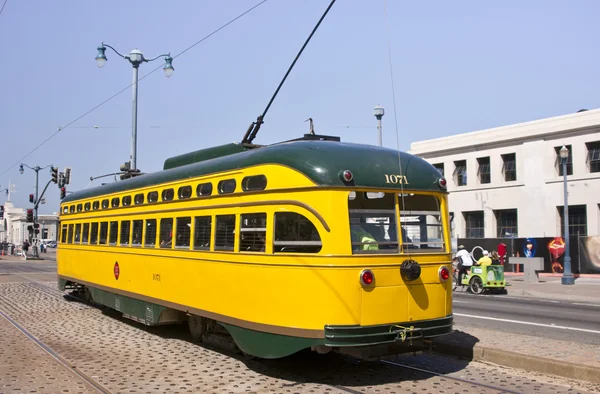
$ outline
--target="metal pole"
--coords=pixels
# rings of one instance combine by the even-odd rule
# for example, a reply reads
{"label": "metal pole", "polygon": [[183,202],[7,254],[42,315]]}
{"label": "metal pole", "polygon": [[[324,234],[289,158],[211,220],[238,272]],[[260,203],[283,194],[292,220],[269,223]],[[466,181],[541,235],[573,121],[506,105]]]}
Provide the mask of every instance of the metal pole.
{"label": "metal pole", "polygon": [[378,145],[381,146],[382,146],[382,117],[377,117],[378,123],[377,130],[378,128]]}
{"label": "metal pole", "polygon": [[565,249],[564,266],[563,275],[560,282],[564,285],[574,285],[574,278],[572,274],[571,268],[570,245],[568,222],[568,201],[567,178],[567,171],[566,164],[568,159],[564,158],[562,160],[564,191],[564,207],[563,211],[564,225]]}
{"label": "metal pole", "polygon": [[[33,232],[33,236],[35,236],[35,224],[37,223],[38,219],[38,209],[37,205],[38,199],[38,194],[39,174],[40,166],[35,166],[34,170],[36,174],[35,196],[34,207],[34,211]],[[34,245],[32,245],[33,256],[37,257],[39,256],[37,248],[37,243]]]}
{"label": "metal pole", "polygon": [[138,86],[138,71],[139,65],[133,63],[133,95],[132,99],[133,103],[132,138],[131,144],[130,165],[130,169],[133,170],[137,169],[137,108]]}

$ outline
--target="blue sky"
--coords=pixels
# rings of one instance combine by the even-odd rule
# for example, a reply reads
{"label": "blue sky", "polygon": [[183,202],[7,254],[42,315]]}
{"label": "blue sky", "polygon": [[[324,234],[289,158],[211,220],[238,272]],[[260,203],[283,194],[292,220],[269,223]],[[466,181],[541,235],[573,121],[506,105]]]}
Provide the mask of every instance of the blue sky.
{"label": "blue sky", "polygon": [[[413,1],[387,0],[387,28],[383,0],[338,0],[305,50],[273,104],[254,143],[267,144],[298,137],[308,131],[307,117],[314,118],[316,133],[338,135],[346,142],[377,144],[373,106],[385,106],[383,145],[408,150],[411,142],[576,112],[600,107],[600,55],[596,43],[600,27],[594,19],[600,10],[600,2],[541,0],[491,2],[475,1]],[[30,169],[20,176],[17,165],[32,149],[67,124],[131,83],[132,67],[108,49],[108,61],[102,70],[95,65],[96,48],[103,40],[123,53],[138,47],[149,58],[165,52],[178,53],[260,1],[256,0],[144,1],[9,0],[0,17],[0,131],[1,135],[0,186],[16,183],[17,192],[11,198],[18,207],[30,207],[26,196],[34,191],[35,177]],[[138,167],[145,172],[159,171],[167,157],[198,149],[241,140],[246,128],[263,110],[297,52],[327,6],[330,0],[269,0],[250,13],[174,60],[175,73],[167,79],[160,69],[139,83]],[[127,90],[62,131],[22,161],[29,165],[73,167],[70,191],[112,182],[112,177],[90,182],[89,177],[114,172],[129,158],[131,127],[131,88]],[[58,211],[59,192],[52,184],[40,213]],[[396,135],[387,42],[391,44],[398,127]],[[140,77],[161,65],[158,61],[141,65]],[[40,171],[40,184],[44,186],[50,176],[48,170]]]}

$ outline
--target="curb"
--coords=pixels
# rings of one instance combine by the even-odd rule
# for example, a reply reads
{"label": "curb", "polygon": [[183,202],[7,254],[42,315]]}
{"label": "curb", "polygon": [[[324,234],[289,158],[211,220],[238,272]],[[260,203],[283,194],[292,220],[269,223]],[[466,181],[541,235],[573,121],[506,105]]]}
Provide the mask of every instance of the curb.
{"label": "curb", "polygon": [[434,341],[432,350],[437,353],[464,358],[475,361],[485,361],[504,366],[558,376],[566,378],[581,380],[593,383],[600,383],[600,375],[598,372],[598,368],[559,360],[529,355],[476,345],[473,347],[469,347],[452,344],[436,342]]}

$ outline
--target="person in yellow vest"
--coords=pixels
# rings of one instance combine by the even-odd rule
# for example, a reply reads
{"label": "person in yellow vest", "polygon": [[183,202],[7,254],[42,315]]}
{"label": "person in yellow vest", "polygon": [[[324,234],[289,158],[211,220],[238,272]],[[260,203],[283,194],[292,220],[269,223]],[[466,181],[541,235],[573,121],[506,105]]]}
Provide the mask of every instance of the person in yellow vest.
{"label": "person in yellow vest", "polygon": [[478,265],[483,266],[485,266],[492,265],[492,261],[490,257],[489,256],[489,252],[486,250],[483,251],[483,255],[478,261]]}
{"label": "person in yellow vest", "polygon": [[359,225],[352,225],[351,228],[352,237],[355,242],[361,242],[360,248],[363,250],[379,250],[379,246],[376,240],[370,233],[366,231]]}

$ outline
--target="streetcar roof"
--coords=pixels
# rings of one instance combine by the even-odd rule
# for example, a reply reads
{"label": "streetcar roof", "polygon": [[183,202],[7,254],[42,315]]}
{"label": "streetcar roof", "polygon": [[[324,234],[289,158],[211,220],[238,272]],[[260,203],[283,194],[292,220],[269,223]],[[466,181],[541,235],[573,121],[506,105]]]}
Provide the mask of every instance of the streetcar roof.
{"label": "streetcar roof", "polygon": [[[134,177],[129,179],[75,192],[64,198],[62,203],[132,190],[150,186],[259,165],[272,164],[283,165],[296,170],[305,175],[319,186],[389,189],[402,189],[446,192],[439,184],[441,175],[437,169],[423,159],[405,152],[400,152],[392,149],[370,145],[318,140],[297,140],[260,147],[213,158],[205,158],[201,161]],[[344,182],[340,174],[345,170],[350,170],[354,176],[352,182]]]}

